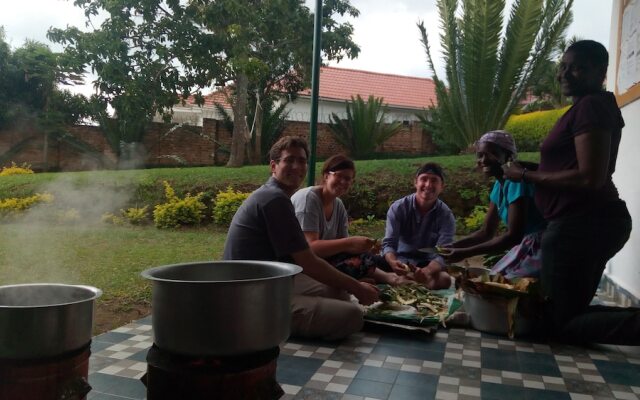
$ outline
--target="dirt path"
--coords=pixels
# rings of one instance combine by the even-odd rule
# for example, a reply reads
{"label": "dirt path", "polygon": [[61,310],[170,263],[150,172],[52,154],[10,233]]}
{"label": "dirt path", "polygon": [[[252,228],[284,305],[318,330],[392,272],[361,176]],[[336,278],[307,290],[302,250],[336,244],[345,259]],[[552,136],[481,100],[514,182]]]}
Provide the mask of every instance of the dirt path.
{"label": "dirt path", "polygon": [[125,325],[135,320],[145,317],[151,313],[151,308],[149,304],[122,305],[115,301],[111,302],[101,302],[96,307],[95,324],[93,334],[97,335]]}

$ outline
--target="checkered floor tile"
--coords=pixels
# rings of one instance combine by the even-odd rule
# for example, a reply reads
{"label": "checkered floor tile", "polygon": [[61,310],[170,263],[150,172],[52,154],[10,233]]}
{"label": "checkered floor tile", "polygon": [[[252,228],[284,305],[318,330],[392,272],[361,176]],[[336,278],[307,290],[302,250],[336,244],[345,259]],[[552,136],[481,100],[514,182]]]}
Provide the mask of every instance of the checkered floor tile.
{"label": "checkered floor tile", "polygon": [[[640,347],[604,346],[579,347],[514,340],[465,329],[441,329],[435,332],[408,331],[372,326],[342,342],[323,342],[292,339],[282,344],[278,360],[277,379],[285,393],[281,399],[395,400],[423,400],[427,399],[450,400],[505,399],[609,399],[640,400]],[[94,388],[87,398],[101,400],[144,399],[146,391],[139,378],[146,372],[146,354],[153,341],[151,322],[149,317],[93,338],[89,380]]]}

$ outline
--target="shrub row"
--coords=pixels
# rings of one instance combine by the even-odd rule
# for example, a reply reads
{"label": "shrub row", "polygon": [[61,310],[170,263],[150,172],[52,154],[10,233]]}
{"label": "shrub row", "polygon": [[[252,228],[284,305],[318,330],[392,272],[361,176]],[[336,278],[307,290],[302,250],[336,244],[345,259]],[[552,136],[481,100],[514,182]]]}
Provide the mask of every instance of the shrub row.
{"label": "shrub row", "polygon": [[15,162],[11,162],[11,165],[3,167],[0,171],[0,176],[21,175],[28,174],[32,174],[34,173],[29,164],[25,163],[21,165],[17,165]]}
{"label": "shrub row", "polygon": [[22,214],[27,210],[38,204],[45,203],[51,203],[54,199],[52,195],[48,193],[37,193],[32,196],[30,196],[19,198],[18,197],[2,199],[0,201],[0,219],[5,218],[16,217]]}
{"label": "shrub row", "polygon": [[[152,219],[157,228],[173,228],[210,222],[225,226],[229,225],[234,214],[253,189],[245,192],[228,187],[212,196],[201,190],[194,195],[189,192],[180,197],[168,182],[164,181],[162,185],[164,189],[165,201],[159,204],[125,208],[116,213],[104,213],[101,221],[118,225],[128,224],[137,225],[149,223]],[[350,216],[357,221],[365,221],[384,220],[388,208],[392,202],[414,191],[412,179],[407,177],[401,178],[392,174],[375,176],[363,176],[343,199]],[[450,207],[459,220],[459,230],[465,232],[476,227],[480,216],[472,214],[471,219],[467,217],[480,204],[486,204],[490,182],[478,173],[454,171],[446,176],[446,187],[441,197]],[[40,203],[51,203],[54,197],[49,194],[37,194],[33,196],[0,200],[0,217],[18,216],[28,209]],[[82,218],[76,209],[51,211],[60,215],[56,219],[74,223]]]}
{"label": "shrub row", "polygon": [[512,115],[507,122],[505,129],[512,134],[516,142],[517,147],[519,151],[539,151],[540,144],[547,135],[557,120],[568,110],[569,106],[565,107],[566,108],[544,111],[539,111],[517,115]]}

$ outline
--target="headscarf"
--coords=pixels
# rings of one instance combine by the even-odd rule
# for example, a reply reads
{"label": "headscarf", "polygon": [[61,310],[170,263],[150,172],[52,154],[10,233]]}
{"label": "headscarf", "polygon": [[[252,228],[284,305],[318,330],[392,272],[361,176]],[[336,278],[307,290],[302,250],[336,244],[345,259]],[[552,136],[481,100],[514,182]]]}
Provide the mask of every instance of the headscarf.
{"label": "headscarf", "polygon": [[511,153],[511,158],[515,160],[517,155],[517,151],[514,139],[509,133],[503,130],[493,130],[495,131],[490,131],[481,136],[479,140],[475,143],[476,147],[483,143],[491,143],[496,145],[508,152]]}

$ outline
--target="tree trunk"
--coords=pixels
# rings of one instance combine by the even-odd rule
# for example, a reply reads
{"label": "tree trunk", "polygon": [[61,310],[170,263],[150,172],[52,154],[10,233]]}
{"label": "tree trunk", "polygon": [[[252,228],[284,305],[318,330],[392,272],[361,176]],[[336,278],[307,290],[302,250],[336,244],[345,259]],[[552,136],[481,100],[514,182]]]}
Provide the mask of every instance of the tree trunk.
{"label": "tree trunk", "polygon": [[48,140],[49,134],[46,127],[45,127],[43,139],[43,171],[45,172],[49,171],[49,165],[48,161],[49,151],[49,142]]}
{"label": "tree trunk", "polygon": [[43,143],[43,171],[49,171],[49,164],[48,160],[49,156],[49,130],[50,128],[48,122],[49,113],[48,115],[49,107],[49,95],[44,95],[46,96],[44,109],[45,113],[45,122],[43,132],[44,130]]}
{"label": "tree trunk", "polygon": [[247,94],[248,82],[248,76],[243,73],[238,73],[236,79],[236,100],[233,105],[234,121],[234,126],[232,135],[232,139],[230,155],[227,165],[229,167],[241,167],[244,162],[245,146],[247,142],[246,135],[247,137],[246,118],[248,92]]}
{"label": "tree trunk", "polygon": [[140,142],[134,142],[126,143],[122,142],[120,147],[121,149],[118,161],[118,169],[135,169],[144,168],[148,153],[145,145]]}
{"label": "tree trunk", "polygon": [[259,98],[256,102],[255,118],[254,137],[255,138],[254,143],[252,162],[255,165],[260,164],[262,155],[262,129],[263,115],[263,111],[260,99]]}

